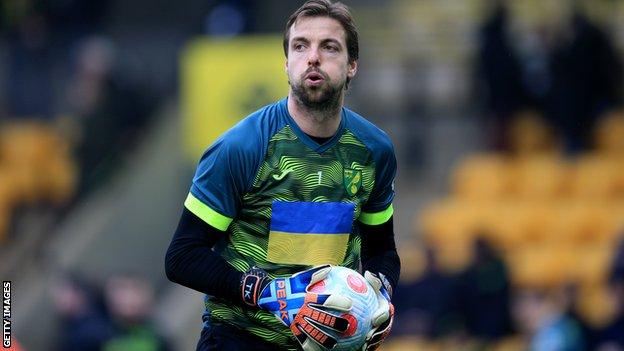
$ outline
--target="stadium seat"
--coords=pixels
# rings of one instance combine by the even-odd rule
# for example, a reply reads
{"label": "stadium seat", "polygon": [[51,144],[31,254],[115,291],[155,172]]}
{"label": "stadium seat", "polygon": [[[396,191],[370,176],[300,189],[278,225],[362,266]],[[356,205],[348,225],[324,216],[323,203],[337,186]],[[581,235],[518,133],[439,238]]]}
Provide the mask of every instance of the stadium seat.
{"label": "stadium seat", "polygon": [[518,287],[529,288],[550,288],[562,285],[572,280],[569,274],[570,268],[575,260],[574,253],[570,250],[558,246],[538,245],[540,246],[525,247],[507,255],[507,260],[510,266],[511,278],[514,285]]}
{"label": "stadium seat", "polygon": [[511,186],[513,194],[519,199],[534,200],[545,200],[561,198],[567,192],[568,166],[561,158],[548,155],[538,155],[540,156],[527,157],[516,159],[511,166]]}
{"label": "stadium seat", "polygon": [[47,175],[41,180],[42,190],[42,197],[53,204],[58,205],[62,205],[68,202],[73,196],[77,188],[77,178],[78,172],[76,166],[68,156],[64,155],[57,155],[51,158],[46,165],[45,174]]}
{"label": "stadium seat", "polygon": [[584,201],[578,201],[574,202],[563,202],[558,205],[553,215],[554,219],[553,225],[550,229],[550,238],[553,243],[563,243],[579,245],[602,244],[609,244],[617,231],[617,227],[611,207],[607,204]]}
{"label": "stadium seat", "polygon": [[4,244],[7,240],[7,235],[11,220],[11,213],[10,208],[3,206],[5,205],[0,205],[0,246]]}
{"label": "stadium seat", "polygon": [[624,111],[622,110],[609,112],[599,120],[594,130],[594,138],[596,149],[600,154],[622,159],[624,156]]}
{"label": "stadium seat", "polygon": [[578,308],[580,313],[590,325],[596,328],[603,326],[611,320],[617,310],[614,302],[610,296],[607,286],[603,284],[596,285],[588,285],[582,286],[579,295],[577,302]]}
{"label": "stadium seat", "polygon": [[517,248],[525,243],[527,235],[527,222],[529,214],[529,210],[524,203],[511,201],[492,203],[488,212],[487,232],[492,243],[498,248],[506,252]]}
{"label": "stadium seat", "polygon": [[32,121],[17,122],[6,125],[0,134],[0,162],[14,180],[14,185],[16,200],[27,205],[33,205],[40,201],[50,201],[57,204],[67,201],[71,197],[76,186],[76,168],[70,156],[70,149],[68,144],[57,132],[54,128],[41,122]]}
{"label": "stadium seat", "polygon": [[620,201],[609,203],[607,213],[610,219],[611,227],[615,230],[611,234],[612,238],[609,239],[613,241],[616,236],[624,235],[624,200],[620,200]]}
{"label": "stadium seat", "polygon": [[8,229],[11,221],[11,217],[15,204],[16,199],[15,182],[8,170],[0,167],[0,246],[5,242]]}
{"label": "stadium seat", "polygon": [[454,194],[462,198],[477,200],[488,200],[504,198],[508,194],[509,188],[509,173],[508,162],[506,158],[500,155],[490,154],[483,154],[471,157],[463,161],[455,170],[453,176],[452,185]]}
{"label": "stadium seat", "polygon": [[552,155],[557,153],[552,132],[541,116],[537,112],[530,110],[526,110],[517,114],[513,119],[509,127],[508,133],[509,145],[512,153],[517,157],[522,158],[526,156],[532,157],[536,155]]}
{"label": "stadium seat", "polygon": [[491,351],[522,351],[527,350],[527,345],[526,341],[522,337],[516,336],[510,336],[503,339],[497,342],[491,347]]}
{"label": "stadium seat", "polygon": [[416,224],[417,228],[422,229],[424,241],[437,250],[442,268],[447,270],[454,271],[460,270],[466,266],[470,259],[470,251],[473,239],[472,234],[476,216],[469,204],[463,201],[458,201],[449,200],[429,206],[422,212]]}
{"label": "stadium seat", "polygon": [[431,204],[424,209],[416,219],[415,225],[423,229],[425,235],[425,239],[435,242],[440,241],[446,241],[452,239],[462,240],[462,238],[469,240],[468,236],[470,231],[471,224],[474,220],[474,215],[469,202],[458,200],[449,199]]}
{"label": "stadium seat", "polygon": [[10,168],[4,166],[0,166],[0,204],[5,207],[14,207],[18,199],[18,192],[16,186],[19,181],[11,170]]}
{"label": "stadium seat", "polygon": [[596,154],[588,154],[583,156],[575,162],[572,175],[571,190],[572,195],[577,198],[588,199],[607,199],[617,197],[621,190],[620,187],[622,163],[611,158]]}
{"label": "stadium seat", "polygon": [[607,279],[609,269],[613,255],[613,246],[609,244],[595,244],[591,245],[579,245],[572,249],[576,259],[570,267],[570,274],[574,280],[580,283],[584,286],[600,284],[604,283]]}
{"label": "stadium seat", "polygon": [[402,263],[400,278],[401,282],[408,284],[418,280],[423,274],[425,266],[425,260],[424,245],[417,244],[412,240],[402,240],[400,244],[396,247]]}

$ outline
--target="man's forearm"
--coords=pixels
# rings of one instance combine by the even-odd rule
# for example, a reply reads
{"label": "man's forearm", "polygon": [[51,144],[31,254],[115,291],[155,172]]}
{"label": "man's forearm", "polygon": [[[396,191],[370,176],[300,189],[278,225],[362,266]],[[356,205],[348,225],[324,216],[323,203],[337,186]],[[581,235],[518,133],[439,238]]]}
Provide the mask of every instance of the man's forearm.
{"label": "man's forearm", "polygon": [[360,224],[360,231],[362,243],[361,252],[361,258],[363,271],[367,270],[376,273],[382,273],[387,279],[393,291],[399,280],[401,264],[396,249],[393,227],[393,218],[391,217],[388,221],[380,225],[370,226],[371,225]]}
{"label": "man's forearm", "polygon": [[173,238],[167,251],[165,259],[165,271],[169,280],[195,290],[214,296],[237,302],[241,302],[239,287],[242,274],[230,265],[219,255],[212,250],[217,241],[225,234],[207,224],[185,208]]}

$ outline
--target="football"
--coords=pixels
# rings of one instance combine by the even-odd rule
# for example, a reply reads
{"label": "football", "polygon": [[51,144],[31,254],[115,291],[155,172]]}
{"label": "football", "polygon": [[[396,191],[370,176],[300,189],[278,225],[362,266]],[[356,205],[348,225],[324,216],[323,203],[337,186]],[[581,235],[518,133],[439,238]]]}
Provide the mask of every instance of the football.
{"label": "football", "polygon": [[349,321],[349,327],[346,332],[342,333],[337,332],[330,329],[323,329],[337,339],[337,343],[332,350],[337,351],[358,350],[363,346],[367,335],[372,329],[371,315],[378,307],[377,297],[373,288],[359,272],[345,267],[337,266],[332,266],[332,269],[326,278],[309,287],[308,291],[326,294],[337,294],[350,298],[353,304],[351,310],[347,312],[336,311],[329,309],[323,309],[332,314],[339,315]]}

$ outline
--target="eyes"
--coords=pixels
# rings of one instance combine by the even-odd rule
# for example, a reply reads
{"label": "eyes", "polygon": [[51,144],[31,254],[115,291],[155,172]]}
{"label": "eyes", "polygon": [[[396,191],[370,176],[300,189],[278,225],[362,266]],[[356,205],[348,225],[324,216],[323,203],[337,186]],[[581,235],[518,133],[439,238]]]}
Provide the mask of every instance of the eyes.
{"label": "eyes", "polygon": [[335,53],[339,52],[339,49],[337,45],[331,44],[326,44],[328,45],[324,45],[325,50],[329,51],[327,52]]}
{"label": "eyes", "polygon": [[[335,54],[340,52],[340,46],[332,42],[321,43],[321,50],[327,52],[331,54]],[[302,42],[295,42],[292,47],[295,52],[304,52],[309,46],[310,45]]]}

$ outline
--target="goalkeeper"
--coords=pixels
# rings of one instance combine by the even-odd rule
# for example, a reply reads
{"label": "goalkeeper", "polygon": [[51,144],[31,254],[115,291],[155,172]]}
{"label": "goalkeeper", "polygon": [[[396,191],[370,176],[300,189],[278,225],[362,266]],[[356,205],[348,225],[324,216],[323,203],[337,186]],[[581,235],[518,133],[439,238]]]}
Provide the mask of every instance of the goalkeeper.
{"label": "goalkeeper", "polygon": [[323,278],[331,268],[325,264],[340,265],[362,271],[377,291],[380,300],[373,331],[367,338],[365,350],[374,350],[389,333],[394,309],[388,300],[399,278],[400,262],[396,251],[393,230],[393,206],[396,161],[391,141],[385,133],[359,115],[343,106],[345,93],[358,68],[358,34],[348,8],[340,3],[332,3],[328,0],[310,0],[292,14],[286,25],[283,42],[289,86],[288,97],[253,113],[224,134],[207,149],[199,162],[179,223],[166,255],[165,269],[169,280],[206,294],[203,327],[197,350],[314,350],[331,349],[337,341],[325,332],[326,328],[344,332],[349,322],[330,312],[349,308],[350,300],[346,297],[306,293],[306,287]]}

